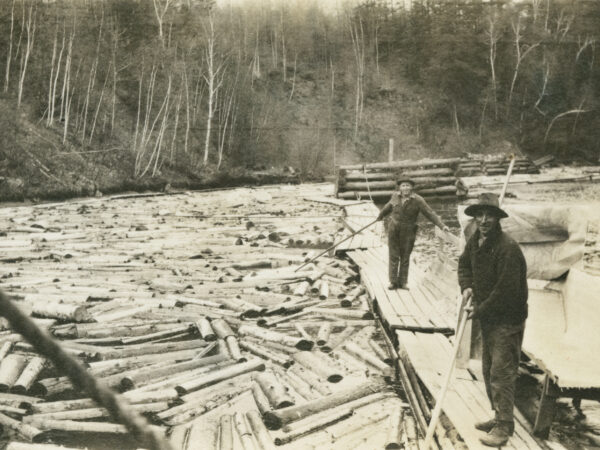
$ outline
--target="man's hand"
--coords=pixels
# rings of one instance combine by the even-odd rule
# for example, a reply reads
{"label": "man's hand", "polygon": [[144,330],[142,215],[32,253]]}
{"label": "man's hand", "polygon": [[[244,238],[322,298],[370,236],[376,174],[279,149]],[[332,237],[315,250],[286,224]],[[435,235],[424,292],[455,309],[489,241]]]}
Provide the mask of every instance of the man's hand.
{"label": "man's hand", "polygon": [[442,229],[444,232],[448,233],[450,232],[450,228],[446,225],[445,224],[442,228]]}
{"label": "man's hand", "polygon": [[379,221],[383,220],[384,217],[380,211],[379,215],[378,215],[376,220]]}
{"label": "man's hand", "polygon": [[471,319],[475,318],[476,314],[475,308],[471,305],[470,306],[471,299],[472,301],[473,293],[472,288],[467,288],[462,292],[463,304],[466,305],[463,309],[467,315],[467,319]]}
{"label": "man's hand", "polygon": [[463,304],[465,304],[465,305],[471,300],[473,295],[473,291],[472,288],[466,288],[462,293]]}

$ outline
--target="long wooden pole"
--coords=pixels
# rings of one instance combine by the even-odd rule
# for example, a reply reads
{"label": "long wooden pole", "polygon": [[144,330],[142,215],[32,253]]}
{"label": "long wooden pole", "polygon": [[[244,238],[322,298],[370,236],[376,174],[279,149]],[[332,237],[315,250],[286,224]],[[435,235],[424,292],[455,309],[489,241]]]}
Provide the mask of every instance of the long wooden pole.
{"label": "long wooden pole", "polygon": [[[445,376],[441,391],[438,397],[433,412],[432,410],[431,419],[427,431],[423,446],[424,450],[430,450],[434,433],[438,423],[444,399],[450,383],[456,360],[460,347],[460,343],[462,339],[468,318],[468,314],[464,312],[460,321],[458,329],[455,338],[453,354]],[[507,186],[515,163],[515,156],[511,154],[511,161],[509,166],[501,193],[499,197],[499,206],[501,206],[506,193]],[[472,299],[469,299],[465,309],[471,308]]]}
{"label": "long wooden pole", "polygon": [[34,348],[38,353],[50,361],[71,379],[74,385],[82,389],[101,406],[105,407],[116,421],[122,423],[131,434],[143,445],[153,450],[171,450],[171,446],[168,441],[149,426],[146,420],[128,405],[117,397],[113,391],[101,384],[77,361],[67,354],[59,344],[41,329],[0,291],[0,312],[9,322],[12,328],[23,336]]}
{"label": "long wooden pole", "polygon": [[363,231],[377,222],[378,220],[376,219],[350,235],[342,240],[334,244],[316,256],[306,262],[297,268],[293,271],[296,272],[307,265],[319,258],[333,249],[342,243],[353,237]]}

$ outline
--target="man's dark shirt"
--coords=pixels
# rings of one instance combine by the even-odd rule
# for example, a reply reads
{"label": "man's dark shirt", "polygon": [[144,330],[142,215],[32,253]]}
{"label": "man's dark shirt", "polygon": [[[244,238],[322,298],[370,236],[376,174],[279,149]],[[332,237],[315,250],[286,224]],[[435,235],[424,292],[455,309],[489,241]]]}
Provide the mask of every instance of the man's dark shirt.
{"label": "man's dark shirt", "polygon": [[398,192],[394,192],[391,197],[390,201],[384,206],[380,213],[380,217],[384,217],[390,214],[391,222],[391,226],[407,226],[411,228],[416,226],[419,213],[421,213],[437,226],[443,229],[444,225],[439,217],[425,201],[422,197],[414,193],[403,202],[402,196]]}
{"label": "man's dark shirt", "polygon": [[527,302],[528,295],[526,262],[521,250],[516,242],[501,230],[500,224],[497,229],[493,230],[480,247],[478,241],[481,234],[477,230],[467,243],[463,253],[459,258],[458,275],[461,292],[468,288],[473,288],[474,317],[479,319],[484,324],[517,324],[523,322],[528,315]]}

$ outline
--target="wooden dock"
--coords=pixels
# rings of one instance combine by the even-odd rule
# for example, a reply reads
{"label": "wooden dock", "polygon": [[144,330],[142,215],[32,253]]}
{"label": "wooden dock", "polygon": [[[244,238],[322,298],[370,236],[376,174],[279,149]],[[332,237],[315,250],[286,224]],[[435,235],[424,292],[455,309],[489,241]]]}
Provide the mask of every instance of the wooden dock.
{"label": "wooden dock", "polygon": [[[442,263],[435,263],[426,270],[412,261],[409,278],[409,290],[388,290],[387,269],[388,258],[386,245],[382,244],[377,247],[352,251],[348,253],[359,267],[362,280],[384,325],[392,335],[403,370],[409,369],[414,372],[433,399],[438,397],[453,349],[452,336],[457,321],[456,298],[458,291],[455,273]],[[457,368],[443,405],[443,411],[469,449],[486,448],[478,441],[482,434],[474,428],[474,423],[491,418],[492,414],[483,381],[469,370]],[[511,449],[546,449],[551,447],[547,443],[532,436],[530,424],[515,408],[515,432],[505,447]],[[559,444],[552,442],[551,448],[562,448]]]}

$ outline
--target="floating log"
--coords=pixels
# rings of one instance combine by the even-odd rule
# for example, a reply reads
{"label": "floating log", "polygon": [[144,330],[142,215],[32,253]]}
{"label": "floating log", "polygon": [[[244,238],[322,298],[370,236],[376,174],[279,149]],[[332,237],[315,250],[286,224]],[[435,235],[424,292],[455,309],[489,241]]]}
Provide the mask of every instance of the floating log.
{"label": "floating log", "polygon": [[42,402],[42,399],[35,397],[23,395],[4,393],[0,393],[0,405],[10,406],[18,408],[23,409],[31,410],[32,405]]}
{"label": "floating log", "polygon": [[243,362],[248,361],[246,357],[242,355],[236,336],[228,336],[225,340],[229,353],[234,360],[238,362]]}
{"label": "floating log", "polygon": [[347,340],[355,331],[355,327],[349,326],[345,328],[340,333],[336,335],[332,338],[330,338],[329,347],[332,351]]}
{"label": "floating log", "polygon": [[217,382],[253,371],[260,371],[265,370],[265,366],[262,360],[257,359],[233,365],[199,377],[180,384],[175,387],[180,394],[181,395],[201,389],[203,387],[208,386]]}
{"label": "floating log", "polygon": [[239,343],[240,347],[260,357],[271,361],[284,367],[284,368],[288,368],[294,362],[286,357],[282,355],[266,349],[261,346],[254,343],[246,340]]}
{"label": "floating log", "polygon": [[326,380],[319,377],[315,372],[297,364],[295,364],[288,369],[289,373],[293,373],[294,374],[313,389],[318,392],[322,395],[331,395],[331,390],[327,384]]}
{"label": "floating log", "polygon": [[302,380],[296,375],[292,373],[281,370],[275,367],[273,369],[275,373],[298,393],[302,397],[306,400],[311,400],[317,397],[315,394],[307,383]]}
{"label": "floating log", "polygon": [[262,415],[271,410],[271,405],[265,393],[258,383],[253,383],[251,390],[252,390],[253,397],[257,406],[259,410]]}
{"label": "floating log", "polygon": [[319,358],[314,352],[302,351],[294,354],[293,356],[294,360],[308,369],[311,370],[321,377],[332,383],[337,383],[343,379],[343,375],[334,366],[333,361],[328,361],[327,357]]}
{"label": "floating log", "polygon": [[225,320],[221,319],[216,319],[211,321],[212,328],[219,339],[225,339],[230,336],[235,336],[235,334],[232,330],[229,325]]}
{"label": "floating log", "polygon": [[159,379],[168,375],[173,375],[187,371],[213,365],[228,360],[227,356],[222,354],[192,360],[175,364],[168,362],[164,365],[161,365],[153,368],[143,367],[127,373],[118,374],[117,376],[120,380],[119,383],[122,389],[127,390],[133,389],[137,385],[150,380]]}
{"label": "floating log", "polygon": [[352,387],[318,399],[299,405],[276,411],[268,411],[264,416],[265,425],[270,429],[276,430],[289,423],[317,413],[325,410],[333,408],[371,394],[379,393],[384,387],[383,384],[370,381],[357,387]]}
{"label": "floating log", "polygon": [[254,380],[256,381],[263,391],[273,409],[279,409],[295,405],[294,399],[287,393],[285,388],[277,378],[271,371],[264,371],[254,375]]}
{"label": "floating log", "polygon": [[262,308],[256,305],[246,301],[240,298],[223,298],[219,300],[226,308],[231,310],[239,312],[241,317],[254,318],[259,317],[264,312],[264,308]]}
{"label": "floating log", "polygon": [[307,340],[312,341],[313,339],[311,335],[309,334],[308,333],[302,325],[298,323],[295,323],[294,325],[295,329],[299,332],[302,337],[303,338]]}
{"label": "floating log", "polygon": [[39,317],[52,318],[65,321],[84,322],[90,322],[92,319],[85,306],[81,305],[50,302],[38,302],[32,306],[32,314]]}
{"label": "floating log", "polygon": [[177,335],[192,333],[192,328],[188,325],[184,325],[179,327],[173,328],[169,330],[160,331],[153,333],[140,336],[124,338],[121,339],[122,344],[125,345],[139,344],[148,342],[157,341],[157,340]]}
{"label": "floating log", "polygon": [[403,445],[403,425],[404,409],[398,406],[390,416],[389,423],[388,433],[386,441],[385,450],[400,449]]}
{"label": "floating log", "polygon": [[16,382],[28,361],[25,356],[17,354],[10,354],[0,362],[0,392],[7,392]]}
{"label": "floating log", "polygon": [[216,341],[217,337],[212,328],[210,321],[205,317],[203,317],[197,321],[196,325],[201,336],[205,341],[209,342]]}
{"label": "floating log", "polygon": [[42,439],[43,434],[42,430],[31,425],[20,422],[5,415],[0,413],[0,428],[6,428],[12,430],[30,442],[38,442]]}
{"label": "floating log", "polygon": [[317,334],[317,338],[316,342],[318,346],[322,347],[326,345],[329,339],[332,327],[330,322],[324,322],[319,329]]}
{"label": "floating log", "polygon": [[[271,327],[281,323],[288,322],[292,320],[296,320],[297,318],[302,317],[309,314],[311,311],[301,311],[294,314],[284,316],[263,321],[259,323],[260,326],[265,327]],[[319,303],[316,300],[315,303]]]}
{"label": "floating log", "polygon": [[246,325],[242,325],[238,331],[241,335],[247,335],[254,336],[260,339],[267,341],[282,343],[286,345],[294,346],[300,350],[310,350],[313,346],[313,342],[304,339],[265,329]]}
{"label": "floating log", "polygon": [[344,318],[349,319],[361,319],[370,320],[374,318],[372,312],[367,310],[352,310],[340,308],[322,308],[315,306],[306,309],[306,311],[314,312],[322,315],[326,315]]}
{"label": "floating log", "polygon": [[284,436],[275,438],[275,445],[284,445],[289,443],[296,439],[321,430],[333,424],[352,416],[353,410],[349,408],[339,410],[334,413],[330,412],[325,416],[306,424],[303,424],[303,426],[291,428],[287,425],[282,429],[286,433]]}
{"label": "floating log", "polygon": [[64,431],[74,432],[93,433],[127,434],[128,432],[124,425],[102,422],[85,422],[66,420],[54,420],[48,419],[36,418],[31,421],[32,426],[41,430]]}
{"label": "floating log", "polygon": [[303,281],[297,285],[293,292],[293,295],[298,296],[304,296],[308,290],[311,284],[307,281]]}
{"label": "floating log", "polygon": [[274,448],[273,441],[259,413],[259,412],[253,410],[246,412],[246,417],[260,448],[263,450],[273,450]]}
{"label": "floating log", "polygon": [[393,361],[389,354],[373,339],[369,339],[368,343],[371,348],[380,360],[382,360],[385,364],[390,365],[391,365]]}
{"label": "floating log", "polygon": [[39,357],[34,357],[29,361],[27,365],[18,378],[13,386],[10,391],[16,394],[24,394],[29,391],[35,381],[41,372],[44,368],[46,363],[46,359]]}
{"label": "floating log", "polygon": [[244,450],[255,450],[253,435],[252,431],[246,421],[246,417],[242,412],[236,411],[233,418],[235,425],[235,427],[242,443]]}
{"label": "floating log", "polygon": [[139,356],[151,354],[161,354],[183,350],[200,349],[208,345],[206,342],[200,339],[186,341],[165,343],[150,343],[119,347],[108,349],[99,348],[98,353],[99,359],[104,360],[109,360],[135,356]]}
{"label": "floating log", "polygon": [[319,298],[320,300],[324,300],[328,298],[329,294],[329,285],[327,281],[325,280],[321,280],[321,283],[319,289]]}
{"label": "floating log", "polygon": [[372,355],[365,350],[354,342],[349,342],[344,345],[345,349],[351,354],[366,362],[381,371],[385,375],[390,376],[392,373],[392,368],[388,365],[378,358]]}
{"label": "floating log", "polygon": [[13,342],[4,342],[0,347],[0,362],[9,354],[13,346]]}

